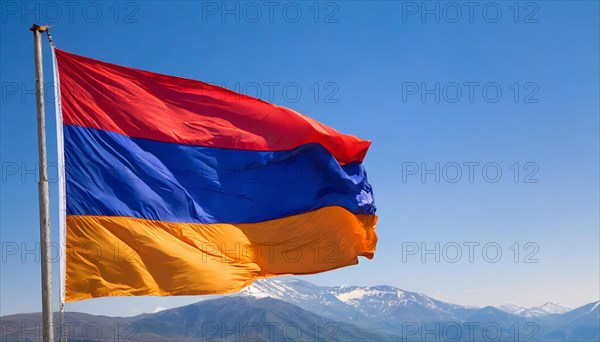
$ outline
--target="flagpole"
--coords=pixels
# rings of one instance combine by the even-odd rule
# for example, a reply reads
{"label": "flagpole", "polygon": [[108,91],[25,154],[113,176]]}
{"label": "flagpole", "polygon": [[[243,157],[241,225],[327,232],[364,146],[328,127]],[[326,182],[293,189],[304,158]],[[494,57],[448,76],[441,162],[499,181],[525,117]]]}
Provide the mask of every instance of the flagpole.
{"label": "flagpole", "polygon": [[38,147],[39,172],[38,192],[39,202],[40,227],[41,279],[42,291],[42,333],[44,342],[54,342],[51,275],[50,242],[49,196],[47,170],[46,141],[45,113],[44,104],[44,87],[42,56],[41,33],[47,31],[48,27],[34,24],[30,30],[33,31],[34,39],[34,48],[36,83],[37,119]]}

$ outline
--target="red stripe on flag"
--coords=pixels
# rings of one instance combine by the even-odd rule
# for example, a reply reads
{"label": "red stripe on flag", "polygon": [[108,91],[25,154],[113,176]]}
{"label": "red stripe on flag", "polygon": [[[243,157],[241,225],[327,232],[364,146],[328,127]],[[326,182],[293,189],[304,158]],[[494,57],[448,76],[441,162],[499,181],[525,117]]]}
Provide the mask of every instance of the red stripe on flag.
{"label": "red stripe on flag", "polygon": [[276,151],[289,150],[308,143],[320,143],[342,164],[362,161],[371,142],[344,134],[292,110],[199,81],[159,74],[116,65],[68,53],[57,49],[57,53],[64,124],[106,130],[134,137],[183,144],[258,151]]}

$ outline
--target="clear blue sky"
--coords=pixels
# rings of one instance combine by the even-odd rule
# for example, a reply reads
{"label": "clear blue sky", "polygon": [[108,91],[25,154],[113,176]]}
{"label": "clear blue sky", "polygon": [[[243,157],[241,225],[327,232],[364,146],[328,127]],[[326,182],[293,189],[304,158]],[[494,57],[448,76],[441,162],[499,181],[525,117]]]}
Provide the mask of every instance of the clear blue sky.
{"label": "clear blue sky", "polygon": [[[32,173],[37,161],[33,57],[31,23],[51,23],[55,44],[66,51],[137,68],[221,84],[290,107],[343,131],[374,141],[365,162],[378,204],[380,242],[374,260],[362,259],[359,265],[303,278],[320,285],[364,285],[387,284],[465,305],[495,305],[507,302],[530,306],[553,301],[576,307],[599,298],[599,2],[512,2],[476,3],[471,12],[461,1],[449,6],[442,2],[416,2],[262,3],[229,3],[225,9],[220,1],[201,4],[185,2],[163,4],[157,1],[134,3],[99,2],[87,4],[2,2],[1,15],[1,219],[2,258],[0,279],[1,315],[40,310],[40,270],[31,251],[39,237],[36,177]],[[157,297],[96,299],[68,305],[67,310],[116,315],[130,315],[197,301],[198,297],[162,298]],[[53,94],[47,94],[49,161],[56,163]],[[50,168],[53,224],[57,223],[56,168]],[[52,84],[50,49],[44,40],[45,83]],[[422,247],[434,250],[437,241],[440,251],[422,254]],[[470,263],[468,243],[473,243],[474,254]],[[57,225],[53,226],[53,241],[58,241]],[[457,165],[463,175],[455,182]],[[56,284],[59,264],[54,262]],[[475,172],[469,180],[469,166]],[[457,257],[457,245],[463,254]]]}

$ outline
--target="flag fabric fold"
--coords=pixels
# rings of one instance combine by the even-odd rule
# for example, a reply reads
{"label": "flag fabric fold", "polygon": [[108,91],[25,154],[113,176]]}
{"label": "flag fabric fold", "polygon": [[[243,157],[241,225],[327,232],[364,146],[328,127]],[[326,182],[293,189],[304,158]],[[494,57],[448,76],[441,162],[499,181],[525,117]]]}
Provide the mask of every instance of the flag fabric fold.
{"label": "flag fabric fold", "polygon": [[377,240],[375,207],[372,190],[362,163],[371,142],[341,133],[295,111],[202,82],[124,67],[56,50],[63,123],[66,189],[66,242],[65,301],[72,301],[102,296],[218,294],[236,292],[257,278],[286,274],[311,274],[355,264],[358,256],[373,257]]}

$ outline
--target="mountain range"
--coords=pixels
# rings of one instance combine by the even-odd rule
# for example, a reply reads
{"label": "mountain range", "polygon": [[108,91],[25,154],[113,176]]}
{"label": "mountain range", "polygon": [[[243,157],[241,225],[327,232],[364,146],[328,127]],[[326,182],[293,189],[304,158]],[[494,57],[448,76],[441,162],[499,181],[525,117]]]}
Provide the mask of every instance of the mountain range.
{"label": "mountain range", "polygon": [[[490,306],[479,308],[446,303],[419,293],[406,291],[390,286],[342,286],[330,287],[318,286],[296,278],[286,279],[271,278],[257,281],[237,294],[206,300],[190,305],[132,317],[110,317],[68,312],[65,319],[70,341],[290,341],[491,341],[600,341],[600,302],[591,303],[574,309],[555,303],[548,303],[538,307],[526,308],[509,304],[497,308]],[[35,341],[40,339],[40,313],[0,316],[2,341]]]}

